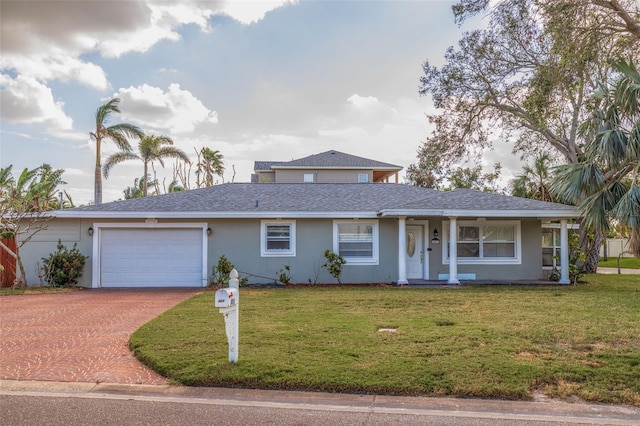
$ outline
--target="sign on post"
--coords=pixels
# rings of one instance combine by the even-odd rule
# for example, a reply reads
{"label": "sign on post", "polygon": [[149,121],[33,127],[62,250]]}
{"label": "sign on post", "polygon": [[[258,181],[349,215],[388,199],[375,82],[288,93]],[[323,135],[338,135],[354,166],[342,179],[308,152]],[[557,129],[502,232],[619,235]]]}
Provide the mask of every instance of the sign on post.
{"label": "sign on post", "polygon": [[219,308],[220,313],[224,314],[225,329],[228,342],[229,354],[229,363],[236,363],[238,359],[239,310],[239,285],[238,272],[234,269],[230,272],[229,288],[216,290],[214,306]]}

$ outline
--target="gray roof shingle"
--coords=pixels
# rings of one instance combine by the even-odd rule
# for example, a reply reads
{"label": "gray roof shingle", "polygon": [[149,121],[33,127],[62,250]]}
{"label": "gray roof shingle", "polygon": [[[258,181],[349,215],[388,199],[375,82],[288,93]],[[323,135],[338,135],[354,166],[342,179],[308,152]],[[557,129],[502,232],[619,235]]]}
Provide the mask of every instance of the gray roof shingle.
{"label": "gray roof shingle", "polygon": [[260,185],[248,183],[227,183],[210,187],[137,199],[119,201],[61,211],[57,212],[59,217],[97,217],[101,215],[129,217],[136,213],[159,213],[166,217],[182,217],[199,213],[203,217],[213,217],[226,214],[253,215],[266,215],[271,212],[298,214],[303,213],[324,214],[327,218],[334,214],[348,212],[359,212],[376,215],[385,210],[470,210],[503,211],[507,217],[510,211],[546,211],[572,215],[575,209],[571,206],[469,190],[457,190],[445,192],[402,184],[358,183],[320,184],[299,183],[287,184],[273,183]]}

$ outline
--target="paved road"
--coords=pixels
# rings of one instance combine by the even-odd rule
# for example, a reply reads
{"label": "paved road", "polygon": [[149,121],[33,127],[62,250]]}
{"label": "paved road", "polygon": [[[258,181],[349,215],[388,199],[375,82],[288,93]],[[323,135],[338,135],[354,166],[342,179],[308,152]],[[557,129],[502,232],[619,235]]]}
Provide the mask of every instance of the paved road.
{"label": "paved road", "polygon": [[211,388],[192,388],[165,386],[45,382],[0,381],[0,422],[3,426],[40,424],[55,425],[105,424],[122,425],[210,425],[413,425],[528,425],[638,425],[640,421],[640,409],[605,405],[572,404],[557,402],[492,401],[471,399],[401,397]]}

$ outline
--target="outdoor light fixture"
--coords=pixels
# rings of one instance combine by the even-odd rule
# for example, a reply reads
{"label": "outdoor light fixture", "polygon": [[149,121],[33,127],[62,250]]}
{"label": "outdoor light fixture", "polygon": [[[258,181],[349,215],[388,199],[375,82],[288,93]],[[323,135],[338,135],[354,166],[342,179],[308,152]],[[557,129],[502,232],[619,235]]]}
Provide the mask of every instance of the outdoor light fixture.
{"label": "outdoor light fixture", "polygon": [[206,231],[207,235],[207,236],[211,236],[212,235],[212,231],[211,227],[208,227]]}
{"label": "outdoor light fixture", "polygon": [[94,230],[92,226],[91,225],[88,229],[88,234],[89,236],[93,236],[94,232]]}
{"label": "outdoor light fixture", "polygon": [[438,239],[439,234],[437,228],[434,228],[433,235],[433,237],[431,241],[432,244],[439,244],[440,242],[439,237]]}

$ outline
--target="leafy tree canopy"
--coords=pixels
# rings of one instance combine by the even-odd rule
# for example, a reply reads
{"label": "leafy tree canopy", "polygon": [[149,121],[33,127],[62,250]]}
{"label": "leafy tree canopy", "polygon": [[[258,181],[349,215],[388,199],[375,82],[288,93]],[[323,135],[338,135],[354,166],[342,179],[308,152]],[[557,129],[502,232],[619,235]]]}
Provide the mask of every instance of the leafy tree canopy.
{"label": "leafy tree canopy", "polygon": [[446,173],[461,160],[477,157],[498,138],[513,142],[513,149],[524,158],[540,156],[546,153],[567,163],[577,163],[583,154],[584,142],[578,131],[579,126],[587,117],[586,100],[597,84],[610,74],[612,59],[622,56],[638,56],[640,51],[639,6],[635,0],[606,1],[601,0],[504,0],[490,7],[488,0],[460,0],[453,8],[456,23],[463,24],[468,17],[484,12],[488,14],[488,27],[464,33],[457,47],[446,50],[444,66],[436,67],[428,60],[423,64],[424,75],[420,80],[420,94],[430,96],[439,113],[427,117],[435,129],[418,150],[418,162],[408,169],[408,181],[418,184],[429,180],[429,172]]}

